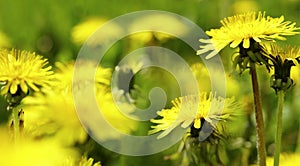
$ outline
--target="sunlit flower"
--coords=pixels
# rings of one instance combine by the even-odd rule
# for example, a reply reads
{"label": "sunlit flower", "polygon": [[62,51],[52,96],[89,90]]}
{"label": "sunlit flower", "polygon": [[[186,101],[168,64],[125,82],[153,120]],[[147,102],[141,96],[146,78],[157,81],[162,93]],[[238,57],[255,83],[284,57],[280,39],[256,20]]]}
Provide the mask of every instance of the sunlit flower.
{"label": "sunlit flower", "polygon": [[[163,42],[167,40],[168,39],[173,38],[172,34],[181,34],[179,35],[186,34],[187,30],[184,26],[183,27],[181,22],[173,17],[170,17],[169,15],[154,13],[156,14],[142,16],[137,19],[130,26],[129,31],[135,32],[139,32],[140,33],[136,33],[129,36],[134,42],[138,41],[144,43],[149,43],[157,41],[159,42]],[[172,33],[168,34],[155,31],[157,30],[170,32]],[[154,30],[152,31],[141,31],[141,29],[145,29],[145,27],[150,30]],[[165,24],[160,24],[163,22]]]}
{"label": "sunlit flower", "polygon": [[0,47],[8,47],[12,44],[10,44],[10,40],[4,33],[0,31]]}
{"label": "sunlit flower", "polygon": [[47,91],[43,93],[36,93],[35,95],[26,97],[23,101],[24,105],[24,110],[26,113],[24,118],[25,118],[24,128],[26,132],[30,134],[34,137],[45,138],[54,138],[66,145],[71,145],[78,142],[81,143],[86,140],[87,134],[81,124],[77,116],[73,100],[71,93],[59,92]]}
{"label": "sunlit flower", "polygon": [[248,12],[257,11],[259,7],[258,3],[254,0],[243,0],[239,1],[235,1],[232,6],[233,13],[238,14]]}
{"label": "sunlit flower", "polygon": [[172,36],[167,34],[156,32],[138,32],[140,33],[133,34],[129,36],[132,41],[135,42],[140,41],[138,42],[145,43],[150,43],[151,45],[151,42],[163,42],[167,40],[168,39],[172,38]]}
{"label": "sunlit flower", "polygon": [[[211,91],[211,79],[208,71],[206,67],[201,63],[196,63],[192,65],[191,64],[191,69],[197,81],[199,90],[200,92],[203,91]],[[213,77],[216,78],[220,79],[223,77],[225,77],[226,81],[226,91],[227,95],[232,96],[240,95],[239,94],[239,88],[241,88],[239,83],[237,81],[232,75],[225,74],[224,71],[222,71],[211,69],[211,71],[210,72],[214,74]],[[215,87],[222,88],[222,81],[218,82],[215,82],[214,85]]]}
{"label": "sunlit flower", "polygon": [[[129,115],[133,113],[136,109],[135,105],[125,100],[121,101],[115,98],[113,98],[113,92],[103,90],[99,90],[97,93],[97,99],[100,110],[102,114],[108,123],[113,127],[122,133],[129,134],[136,130],[138,126],[138,121],[137,121],[126,116],[126,114]],[[106,131],[108,138],[114,137],[114,135],[110,135],[111,131]],[[105,130],[104,127],[103,130]]]}
{"label": "sunlit flower", "polygon": [[65,163],[65,158],[70,158],[73,163],[75,159],[78,158],[78,154],[75,149],[70,148],[60,144],[55,141],[57,140],[32,140],[27,137],[23,138],[17,142],[14,142],[10,139],[9,132],[1,129],[0,134],[1,139],[0,144],[0,150],[1,148],[0,155],[1,165],[20,166],[20,165],[27,166],[41,166],[39,165],[48,166],[61,165]]}
{"label": "sunlit flower", "polygon": [[[300,155],[298,154],[281,154],[280,157],[280,166],[288,166],[295,165],[295,163],[299,163],[300,161]],[[274,164],[274,157],[268,157],[266,161],[266,165],[269,166],[273,166]]]}
{"label": "sunlit flower", "polygon": [[[90,92],[85,88],[81,90],[73,92],[74,97],[76,101],[76,107],[78,115],[82,124],[87,127],[90,134],[97,138],[101,138],[101,140],[105,140],[120,139],[122,136],[122,134],[130,134],[137,129],[138,125],[138,121],[130,118],[125,115],[132,116],[131,113],[136,110],[136,106],[131,103],[124,101],[120,101],[112,96],[112,94],[107,88],[101,87],[103,88],[96,89],[95,96],[90,94]],[[92,102],[95,98],[96,97],[98,107]],[[99,119],[103,117],[103,120]],[[91,86],[90,88],[87,88],[91,90]]]}
{"label": "sunlit flower", "polygon": [[158,111],[157,114],[163,118],[159,119],[152,119],[151,122],[155,123],[155,126],[151,126],[152,130],[148,133],[150,134],[157,133],[155,132],[163,131],[158,138],[164,137],[176,127],[180,125],[184,128],[191,127],[191,132],[201,130],[202,125],[206,122],[217,132],[217,123],[223,121],[230,120],[233,115],[234,115],[234,111],[238,108],[236,103],[233,98],[226,98],[218,97],[211,93],[207,97],[207,93],[202,92],[199,96],[195,95],[186,96],[178,98],[172,101],[173,107],[169,109],[163,109],[162,111]]}
{"label": "sunlit flower", "polygon": [[298,47],[293,47],[288,45],[284,47],[274,44],[270,44],[272,45],[264,45],[263,49],[264,48],[263,52],[272,62],[273,67],[274,65],[274,74],[271,79],[272,86],[276,91],[279,90],[286,90],[292,86],[293,85],[293,81],[290,76],[292,66],[297,66],[300,60],[300,48]]}
{"label": "sunlit flower", "polygon": [[100,162],[97,162],[93,164],[94,160],[93,158],[86,159],[88,158],[84,157],[80,160],[79,165],[80,166],[101,166]]}
{"label": "sunlit flower", "polygon": [[250,40],[254,40],[254,41],[259,43],[263,40],[273,41],[275,40],[285,40],[285,36],[300,34],[296,30],[300,29],[294,26],[297,24],[289,21],[284,21],[284,17],[282,16],[278,18],[273,18],[269,16],[265,16],[265,13],[259,12],[257,15],[255,11],[243,14],[237,15],[226,18],[221,21],[222,27],[218,29],[212,29],[206,33],[213,38],[209,39],[200,39],[200,42],[204,45],[200,45],[200,50],[196,51],[198,55],[205,53],[210,52],[206,57],[206,60],[214,56],[227,45],[230,45],[230,47],[235,48],[241,44],[244,49],[250,48]]}
{"label": "sunlit flower", "polygon": [[29,88],[35,91],[39,91],[41,87],[49,86],[50,82],[53,77],[53,73],[51,70],[52,67],[48,65],[47,59],[45,59],[41,56],[36,54],[25,51],[20,51],[13,49],[11,51],[5,50],[0,50],[0,82],[4,82],[5,84],[1,90],[1,94],[8,94],[6,93],[15,94],[19,89],[27,95]]}
{"label": "sunlit flower", "polygon": [[98,28],[106,22],[108,20],[101,18],[96,17],[93,17],[89,18],[75,26],[73,28],[71,32],[72,41],[77,44],[83,44],[93,32],[97,30],[97,28]]}
{"label": "sunlit flower", "polygon": [[[95,66],[98,65],[94,62],[90,61],[80,61],[81,64],[77,65],[78,67],[76,71],[76,73],[74,73],[74,62],[70,62],[67,64],[65,64],[58,62],[55,64],[58,70],[56,71],[55,76],[55,80],[57,86],[54,88],[57,90],[61,90],[71,92],[72,90],[73,80],[74,82],[75,80],[74,85],[78,84],[80,82],[87,82],[91,83],[95,82],[95,86],[102,86],[100,85],[106,86],[110,85],[111,71],[111,69],[107,68],[103,68],[100,66]],[[76,80],[73,79],[75,74],[76,74]],[[93,77],[89,77],[91,72]],[[94,74],[95,69],[96,73]]]}
{"label": "sunlit flower", "polygon": [[[75,108],[75,104],[73,100],[72,87],[85,89],[82,87],[77,87],[84,82],[84,85],[95,85],[95,90],[101,87],[105,88],[109,87],[110,81],[111,70],[103,68],[90,61],[80,61],[79,69],[74,74],[74,62],[71,62],[65,65],[61,63],[55,63],[58,69],[54,75],[54,82],[51,90],[46,90],[42,93],[36,93],[35,95],[25,98],[23,103],[25,104],[24,110],[26,111],[25,120],[25,130],[30,133],[35,137],[52,137],[56,138],[65,144],[73,144],[77,142],[81,143],[87,139],[87,135],[78,118]],[[92,72],[94,77],[88,78],[88,74]],[[76,73],[77,79],[73,80]],[[94,70],[96,70],[96,74],[94,75]],[[73,81],[75,82],[73,87]]]}
{"label": "sunlit flower", "polygon": [[[90,36],[91,35],[96,32],[96,30],[106,23],[108,20],[104,18],[98,17],[90,17],[76,25],[72,28],[71,35],[71,39],[73,42],[74,43],[78,45],[82,45]],[[116,36],[120,34],[121,30],[117,24],[110,23],[108,28],[106,29],[108,34],[116,35]],[[95,36],[97,37],[96,40],[98,41],[93,41],[89,43],[94,45],[98,43],[102,43],[105,42],[105,39],[103,39],[103,33],[102,36]],[[96,34],[93,35],[97,35],[97,32]]]}

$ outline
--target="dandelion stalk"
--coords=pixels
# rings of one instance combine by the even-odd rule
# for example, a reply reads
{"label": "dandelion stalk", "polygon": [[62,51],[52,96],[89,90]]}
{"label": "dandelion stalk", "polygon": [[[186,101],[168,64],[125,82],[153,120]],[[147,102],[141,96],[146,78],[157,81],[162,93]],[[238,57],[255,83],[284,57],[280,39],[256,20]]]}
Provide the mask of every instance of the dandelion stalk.
{"label": "dandelion stalk", "polygon": [[277,122],[277,129],[275,143],[275,147],[274,162],[274,166],[279,166],[279,162],[281,146],[282,129],[282,116],[284,100],[284,92],[283,90],[279,90],[277,95],[278,97],[278,105]]}
{"label": "dandelion stalk", "polygon": [[12,113],[13,123],[14,135],[14,139],[15,141],[19,140],[20,131],[19,124],[19,110],[16,108],[12,107]]}
{"label": "dandelion stalk", "polygon": [[255,114],[256,123],[257,141],[258,158],[258,162],[260,166],[265,166],[266,164],[266,150],[265,145],[264,128],[263,115],[262,110],[262,106],[260,96],[258,81],[257,76],[256,68],[254,63],[251,63],[250,70],[252,81],[253,94],[254,98]]}

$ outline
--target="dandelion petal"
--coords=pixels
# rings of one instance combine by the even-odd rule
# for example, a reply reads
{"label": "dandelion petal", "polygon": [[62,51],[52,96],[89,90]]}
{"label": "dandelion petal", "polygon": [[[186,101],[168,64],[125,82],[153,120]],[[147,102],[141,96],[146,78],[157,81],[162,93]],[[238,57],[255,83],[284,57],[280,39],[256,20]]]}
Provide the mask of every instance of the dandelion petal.
{"label": "dandelion petal", "polygon": [[236,48],[242,41],[242,39],[236,39],[238,40],[234,40],[230,45],[231,48]]}
{"label": "dandelion petal", "polygon": [[249,38],[245,38],[243,41],[243,47],[245,48],[249,48],[250,46],[250,42]]}

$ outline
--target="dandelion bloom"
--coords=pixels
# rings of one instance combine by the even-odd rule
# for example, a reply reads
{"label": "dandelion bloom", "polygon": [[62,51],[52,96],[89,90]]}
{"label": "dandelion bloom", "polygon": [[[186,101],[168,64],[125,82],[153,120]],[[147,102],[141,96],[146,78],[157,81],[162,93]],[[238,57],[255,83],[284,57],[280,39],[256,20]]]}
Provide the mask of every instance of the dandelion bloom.
{"label": "dandelion bloom", "polygon": [[277,44],[272,44],[266,45],[267,44],[263,45],[264,51],[265,54],[270,58],[274,65],[274,66],[279,65],[283,65],[289,61],[292,62],[291,66],[298,65],[298,60],[300,57],[300,48],[298,47],[294,47],[289,45],[283,46],[283,47]]}
{"label": "dandelion bloom", "polygon": [[205,121],[211,125],[214,129],[218,129],[216,125],[219,121],[225,121],[230,119],[234,115],[234,111],[238,108],[234,98],[226,98],[218,97],[210,93],[207,98],[207,93],[202,92],[198,95],[191,95],[178,98],[172,101],[173,107],[169,109],[163,109],[162,111],[158,111],[157,114],[163,118],[159,119],[152,119],[151,122],[155,123],[155,126],[151,126],[152,130],[148,132],[150,134],[157,133],[155,132],[163,131],[158,138],[162,138],[172,131],[177,126],[181,125],[181,127],[186,128],[190,126],[195,129],[201,129],[201,125],[203,125],[203,121]]}
{"label": "dandelion bloom", "polygon": [[300,58],[300,48],[298,47],[293,47],[288,45],[284,47],[275,44],[272,44],[268,45],[263,45],[263,54],[268,57],[271,61],[273,66],[274,66],[274,74],[271,79],[271,87],[275,89],[276,91],[279,90],[286,90],[290,88],[293,84],[293,80],[290,78],[292,65],[293,66],[294,66],[298,65]]}
{"label": "dandelion bloom", "polygon": [[[292,154],[286,153],[284,153],[280,155],[280,162],[281,160],[280,165],[283,166],[288,166],[295,165],[295,163],[299,163],[300,161],[300,155],[296,153]],[[273,166],[274,164],[274,158],[272,157],[268,157],[266,161],[266,165],[269,166]]]}
{"label": "dandelion bloom", "polygon": [[92,158],[87,159],[86,157],[82,157],[82,158],[79,162],[79,166],[101,166],[100,162],[98,162],[94,163],[94,159]]}
{"label": "dandelion bloom", "polygon": [[52,140],[30,139],[26,135],[15,144],[11,141],[11,136],[7,130],[2,127],[0,129],[0,138],[1,136],[0,147],[1,151],[0,154],[1,165],[8,165],[15,166],[19,165],[28,166],[37,166],[41,165],[46,166],[61,165],[65,165],[67,157],[69,159],[69,163],[75,163],[79,157],[79,153],[76,148],[70,147],[63,145],[59,144],[56,140]]}
{"label": "dandelion bloom", "polygon": [[41,56],[36,54],[25,51],[20,51],[13,49],[11,51],[5,50],[0,50],[0,82],[4,82],[4,85],[1,91],[1,94],[5,94],[9,93],[12,94],[16,94],[18,90],[22,90],[25,94],[28,93],[28,90],[31,89],[35,91],[39,91],[40,87],[47,86],[50,84],[53,75],[53,71],[50,71],[52,67],[48,65],[48,61]]}
{"label": "dandelion bloom", "polygon": [[294,26],[297,24],[289,21],[284,21],[284,16],[277,18],[273,18],[269,16],[265,16],[265,13],[259,12],[257,16],[256,12],[250,12],[248,13],[242,14],[229,17],[221,20],[222,27],[218,29],[212,29],[206,33],[213,38],[209,39],[201,39],[199,40],[203,45],[200,46],[200,50],[197,51],[197,55],[204,54],[202,53],[211,52],[205,57],[208,59],[214,56],[227,45],[230,45],[230,47],[235,48],[242,43],[243,48],[250,48],[250,40],[253,39],[254,41],[259,43],[263,40],[274,41],[275,39],[280,40],[285,40],[284,36],[299,34],[296,30],[300,29]]}
{"label": "dandelion bloom", "polygon": [[[107,40],[106,40],[108,36],[113,37],[117,37],[121,34],[122,30],[117,24],[110,22],[105,18],[97,17],[90,17],[74,26],[71,31],[71,40],[74,44],[81,45],[88,41],[87,44],[90,46],[95,46],[99,44],[101,45],[107,42]],[[104,35],[98,32],[97,31],[102,28],[106,28],[101,30],[105,30],[107,36]]]}
{"label": "dandelion bloom", "polygon": [[82,143],[87,139],[87,134],[81,124],[77,116],[73,101],[72,94],[70,93],[54,91],[46,91],[42,93],[36,93],[32,96],[28,96],[23,99],[24,109],[26,112],[26,121],[24,126],[25,132],[30,134],[33,138],[52,138],[64,145],[72,145],[76,143]]}
{"label": "dandelion bloom", "polygon": [[[55,75],[55,90],[61,90],[71,92],[72,90],[72,86],[78,87],[76,86],[85,81],[86,84],[91,83],[95,83],[95,86],[99,86],[104,85],[102,86],[108,87],[110,84],[111,73],[112,73],[111,69],[102,67],[97,65],[95,62],[91,61],[78,61],[76,62],[81,64],[76,66],[77,68],[76,73],[73,72],[75,72],[75,68],[74,63],[72,60],[70,63],[64,64],[58,61],[55,65],[57,69]],[[91,73],[95,76],[94,77],[90,77]],[[74,75],[76,75],[76,79],[74,79]],[[94,74],[94,73],[96,69],[96,73]]]}

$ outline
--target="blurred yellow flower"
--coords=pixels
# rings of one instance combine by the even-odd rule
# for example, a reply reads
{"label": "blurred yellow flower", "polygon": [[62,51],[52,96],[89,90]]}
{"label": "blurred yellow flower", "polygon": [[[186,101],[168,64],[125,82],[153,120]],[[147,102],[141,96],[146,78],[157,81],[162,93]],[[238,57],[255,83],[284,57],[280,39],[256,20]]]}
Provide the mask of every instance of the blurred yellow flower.
{"label": "blurred yellow flower", "polygon": [[298,64],[297,67],[296,65],[292,71],[291,69],[291,73],[289,74],[291,74],[291,78],[296,82],[299,82],[295,85],[298,86],[299,86],[300,78],[300,67]]}
{"label": "blurred yellow flower", "polygon": [[1,165],[18,166],[22,165],[23,166],[41,166],[39,165],[48,166],[61,165],[65,163],[65,158],[75,159],[78,158],[78,153],[73,149],[65,147],[58,143],[54,140],[32,140],[25,137],[18,141],[19,142],[14,142],[10,139],[9,132],[1,129],[0,134],[1,141],[0,142],[0,150],[1,148],[0,157]]}
{"label": "blurred yellow flower", "polygon": [[1,94],[8,94],[6,93],[15,94],[19,89],[27,95],[29,88],[35,91],[39,91],[40,87],[44,87],[49,86],[50,82],[53,77],[53,73],[51,70],[52,67],[48,65],[47,59],[43,59],[43,57],[26,51],[21,51],[13,49],[11,51],[5,50],[0,50],[0,82],[4,82],[5,84],[1,91]]}
{"label": "blurred yellow flower", "polygon": [[[291,166],[300,163],[300,154],[281,154],[280,157],[280,166]],[[268,157],[266,162],[267,166],[273,166],[274,164],[274,157]]]}
{"label": "blurred yellow flower", "polygon": [[[168,39],[173,38],[172,34],[174,34],[181,35],[187,32],[187,29],[181,24],[180,20],[178,20],[168,15],[161,14],[155,13],[157,14],[148,15],[141,17],[132,23],[130,27],[130,31],[134,32],[138,32],[140,33],[136,33],[129,36],[133,41],[138,41],[143,43],[147,43],[157,40],[155,41],[163,42],[167,40]],[[162,33],[157,31],[164,31],[172,33],[170,34]],[[149,29],[148,33],[145,31],[141,31],[141,29]]]}
{"label": "blurred yellow flower", "polygon": [[0,47],[8,47],[12,44],[10,44],[10,40],[4,33],[0,31]]}
{"label": "blurred yellow flower", "polygon": [[256,42],[260,42],[263,40],[261,39],[274,41],[276,39],[281,40],[285,40],[284,36],[299,34],[300,33],[295,31],[300,29],[294,26],[297,24],[289,21],[284,21],[284,17],[282,16],[278,18],[273,18],[269,16],[266,17],[264,13],[259,12],[258,15],[254,12],[248,12],[250,13],[241,14],[229,17],[221,20],[222,27],[218,29],[212,29],[206,33],[213,38],[209,39],[202,39],[198,40],[204,45],[200,45],[200,50],[197,51],[197,55],[204,54],[202,53],[211,52],[205,57],[208,59],[214,56],[227,45],[230,45],[230,47],[235,48],[242,43],[243,48],[250,48],[250,39],[252,39]]}
{"label": "blurred yellow flower", "polygon": [[[25,118],[25,130],[30,133],[32,133],[34,137],[53,136],[65,144],[73,144],[77,142],[81,143],[86,140],[87,134],[81,124],[77,116],[73,99],[72,86],[73,81],[75,81],[75,88],[79,88],[80,83],[84,83],[84,85],[92,85],[94,80],[96,88],[102,87],[107,88],[110,83],[111,70],[102,68],[94,63],[89,61],[79,61],[80,64],[76,74],[74,71],[74,62],[70,62],[65,65],[58,62],[56,64],[57,69],[58,69],[54,75],[54,83],[51,90],[46,90],[42,93],[38,93],[33,96],[28,97],[24,99],[25,108],[24,109],[26,113]],[[96,70],[95,79],[87,77],[88,73],[94,73],[95,68]],[[73,80],[75,73],[78,79]]]}
{"label": "blurred yellow flower", "polygon": [[[90,17],[76,25],[72,28],[71,34],[71,38],[72,42],[78,45],[82,45],[94,32],[108,21],[107,19],[99,17]],[[118,25],[110,22],[109,27],[107,26],[105,30],[107,30],[107,34],[111,35],[115,35],[115,36],[119,35],[121,30]],[[104,36],[100,36],[96,34],[94,35],[97,35],[95,39],[98,41],[92,41],[88,44],[92,44],[94,45],[98,43],[104,43],[106,39],[106,37]]]}
{"label": "blurred yellow flower", "polygon": [[[216,131],[217,129],[216,124],[220,121],[224,121],[228,120],[235,114],[234,112],[238,107],[238,106],[233,98],[226,98],[218,97],[210,93],[207,98],[207,93],[201,92],[199,96],[193,95],[181,97],[176,99],[172,101],[173,105],[172,109],[163,109],[162,111],[158,111],[157,114],[163,118],[159,119],[152,119],[151,122],[155,123],[155,126],[151,126],[152,130],[148,132],[150,134],[157,133],[155,132],[163,131],[158,138],[162,138],[172,131],[177,126],[181,125],[181,127],[186,128],[190,126],[196,129],[200,129],[203,121],[204,120],[210,124]],[[197,112],[191,111],[197,109]]]}
{"label": "blurred yellow flower", "polygon": [[[108,123],[113,127],[123,133],[128,134],[129,134],[136,130],[138,126],[138,121],[135,120],[125,116],[124,114],[128,114],[129,115],[134,111],[136,107],[132,103],[121,101],[116,101],[113,97],[112,92],[108,91],[107,91],[103,90],[99,90],[97,93],[97,98],[98,104],[102,114]],[[109,133],[109,131],[106,132]]]}
{"label": "blurred yellow flower", "polygon": [[[57,70],[55,74],[56,86],[55,88],[56,90],[72,92],[72,87],[73,81],[77,81],[73,84],[77,85],[81,82],[92,83],[95,81],[95,86],[103,85],[104,86],[108,86],[110,85],[111,73],[112,73],[111,69],[107,68],[103,68],[100,66],[95,66],[98,65],[94,62],[90,61],[79,61],[80,65],[76,65],[78,66],[77,73],[74,73],[74,62],[70,62],[67,64],[65,64],[58,62],[55,64],[58,70]],[[89,77],[89,76],[89,72],[96,76],[92,78]],[[74,76],[74,74],[76,74],[76,80],[73,80]],[[94,74],[94,73],[95,68],[96,69],[96,73]]]}
{"label": "blurred yellow flower", "polygon": [[[119,110],[109,90],[111,70],[100,67],[95,67],[94,63],[86,61],[81,61],[78,70],[75,70],[79,73],[74,73],[74,63],[72,62],[66,65],[59,63],[56,64],[58,70],[55,74],[55,83],[52,91],[45,91],[25,98],[23,102],[25,106],[24,109],[25,113],[25,130],[29,133],[36,137],[41,137],[46,136],[54,137],[65,144],[73,144],[77,142],[81,143],[86,140],[87,135],[78,118],[73,99],[73,93],[72,88],[79,89],[78,93],[84,92],[88,86],[94,86],[93,81],[96,82],[95,92],[97,100],[101,109],[102,113],[108,122],[112,124],[112,126],[121,131],[128,134],[137,127],[137,123],[133,120],[131,120],[123,115]],[[90,108],[90,100],[86,96],[82,96],[82,101],[86,102],[85,110]],[[87,72],[92,72],[96,68],[98,69],[95,75],[95,80],[87,77]],[[125,110],[132,110],[136,107],[129,103],[123,103],[128,109]],[[105,132],[109,138],[115,137],[110,135],[109,131],[101,130],[101,132]],[[74,80],[74,74],[76,74],[78,79]],[[72,86],[72,81],[75,81],[75,86]]]}
{"label": "blurred yellow flower", "polygon": [[235,1],[232,7],[234,15],[235,14],[241,14],[246,12],[250,12],[257,11],[259,7],[258,3],[256,2],[258,1],[252,0],[242,0],[238,1]]}
{"label": "blurred yellow flower", "polygon": [[101,18],[96,17],[92,17],[90,18],[89,18],[75,26],[73,28],[71,32],[72,41],[77,44],[80,45],[84,43],[92,33],[96,31],[97,29],[98,28],[106,22],[108,20]]}
{"label": "blurred yellow flower", "polygon": [[164,42],[165,41],[168,39],[173,38],[172,36],[164,33],[154,32],[138,32],[140,33],[136,33],[129,36],[132,41],[135,42],[140,41],[138,42],[144,43],[148,43],[154,41]]}
{"label": "blurred yellow flower", "polygon": [[[223,73],[218,70],[213,70],[209,71],[212,73],[209,73],[206,67],[201,63],[196,63],[191,65],[191,69],[197,81],[199,90],[200,92],[205,91],[211,91],[211,76],[208,74],[213,74],[213,77],[218,78],[222,78],[225,74],[225,78],[224,82],[226,82],[226,91],[227,95],[232,96],[240,95],[238,94],[240,86],[240,85],[237,81],[237,80],[232,77],[234,76],[231,76],[225,73]],[[222,82],[219,83],[215,81],[214,86],[222,88]]]}
{"label": "blurred yellow flower", "polygon": [[56,139],[65,145],[71,145],[78,142],[81,143],[87,139],[87,135],[78,118],[76,112],[73,101],[72,94],[63,92],[46,91],[42,93],[37,93],[32,96],[25,97],[23,101],[24,105],[25,117],[25,123],[24,128],[26,132],[30,134],[34,137],[39,137],[52,138]]}
{"label": "blurred yellow flower", "polygon": [[86,159],[88,158],[84,157],[80,160],[79,165],[80,166],[101,166],[100,162],[97,162],[93,164],[94,160],[93,158]]}

